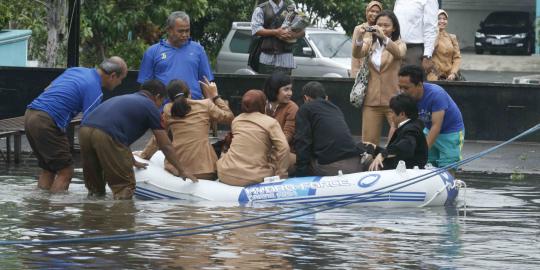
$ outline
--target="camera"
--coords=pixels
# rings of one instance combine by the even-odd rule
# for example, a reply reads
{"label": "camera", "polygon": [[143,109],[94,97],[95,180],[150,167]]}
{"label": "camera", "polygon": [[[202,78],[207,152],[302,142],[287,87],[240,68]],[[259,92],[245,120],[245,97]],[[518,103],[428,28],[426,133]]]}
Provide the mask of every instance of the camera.
{"label": "camera", "polygon": [[369,25],[366,29],[366,32],[375,32],[376,30],[374,27],[370,26]]}

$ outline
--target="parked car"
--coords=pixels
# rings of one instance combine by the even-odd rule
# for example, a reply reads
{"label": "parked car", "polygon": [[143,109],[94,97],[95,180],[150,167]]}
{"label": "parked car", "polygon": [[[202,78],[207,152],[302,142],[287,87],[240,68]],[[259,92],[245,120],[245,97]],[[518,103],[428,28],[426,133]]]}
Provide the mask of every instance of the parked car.
{"label": "parked car", "polygon": [[[292,76],[338,77],[349,77],[352,48],[351,38],[347,36],[344,32],[334,30],[308,27],[304,38],[298,40],[293,47],[293,53],[297,67],[292,72]],[[250,22],[233,22],[232,27],[219,52],[216,61],[216,73],[223,73],[246,74],[257,74],[252,69],[247,66],[248,58],[248,50],[252,38]]]}
{"label": "parked car", "polygon": [[511,52],[529,55],[534,51],[535,44],[534,29],[531,17],[528,12],[508,11],[497,11],[489,14],[485,20],[480,23],[480,28],[475,34],[475,53],[482,54],[485,50],[489,50],[492,54],[498,51],[503,52]]}

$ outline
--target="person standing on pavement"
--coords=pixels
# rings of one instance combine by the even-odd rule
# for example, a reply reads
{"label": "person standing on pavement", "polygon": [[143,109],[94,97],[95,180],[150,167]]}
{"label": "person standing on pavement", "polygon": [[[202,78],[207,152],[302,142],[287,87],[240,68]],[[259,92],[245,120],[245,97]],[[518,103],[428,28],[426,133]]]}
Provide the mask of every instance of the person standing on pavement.
{"label": "person standing on pavement", "polygon": [[127,74],[127,66],[122,58],[114,56],[105,60],[96,68],[90,68],[76,67],[67,69],[57,78],[35,99],[27,107],[25,114],[25,133],[30,145],[38,160],[41,171],[38,181],[38,187],[55,193],[68,190],[73,174],[73,161],[70,149],[70,143],[66,131],[73,117],[82,112],[83,120],[101,103],[103,94],[102,89],[112,90],[121,83]]}
{"label": "person standing on pavement", "polygon": [[412,65],[402,67],[399,73],[399,86],[402,91],[413,98],[417,103],[419,113],[419,117],[424,123],[426,127],[423,132],[426,134],[429,151],[428,156],[428,162],[437,167],[442,167],[461,160],[465,129],[461,112],[456,104],[444,89],[438,85],[425,82],[425,74],[423,68]]}
{"label": "person standing on pavement", "polygon": [[391,119],[391,111],[388,105],[390,98],[398,93],[398,86],[397,75],[407,50],[406,45],[400,39],[400,25],[394,13],[388,10],[384,10],[376,16],[376,25],[372,27],[372,37],[374,40],[367,43],[363,42],[363,37],[367,32],[368,28],[360,28],[358,32],[360,41],[355,41],[355,45],[352,52],[354,56],[359,58],[366,57],[366,61],[368,61],[369,75],[366,95],[362,107],[362,140],[377,145],[379,144],[384,121],[386,121],[390,127],[388,137],[391,137],[395,127]]}
{"label": "person standing on pavement", "polygon": [[[366,7],[365,14],[366,22],[356,26],[353,32],[353,38],[352,36],[353,44],[353,51],[356,46],[355,41],[360,41],[360,34],[361,30],[371,26],[375,26],[375,20],[377,16],[383,9],[382,4],[378,1],[371,1]],[[357,74],[365,59],[366,58],[358,58],[352,55],[351,62],[351,67],[350,78],[356,78]],[[364,33],[362,42],[367,44],[371,44],[373,40],[372,32]]]}
{"label": "person standing on pavement", "polygon": [[150,79],[158,79],[166,86],[172,79],[181,79],[187,83],[191,91],[192,99],[199,100],[204,98],[199,81],[203,81],[205,77],[210,81],[215,80],[204,48],[198,43],[191,40],[190,35],[190,17],[183,11],[175,11],[170,14],[167,20],[167,39],[155,44],[148,48],[144,54],[141,64],[137,82],[141,84]]}
{"label": "person standing on pavement", "polygon": [[439,8],[437,0],[396,0],[394,7],[394,11],[400,23],[401,29],[401,38],[407,45],[407,53],[402,66],[409,65],[415,65],[422,66],[426,72],[430,71],[433,66],[432,57],[437,36],[437,13]]}
{"label": "person standing on pavement", "polygon": [[83,120],[79,134],[79,139],[83,168],[85,185],[91,196],[105,196],[105,185],[108,184],[113,193],[114,199],[131,199],[135,191],[136,183],[133,168],[146,168],[147,164],[136,161],[129,146],[143,135],[148,129],[152,130],[158,145],[169,162],[176,168],[177,176],[190,179],[194,182],[198,181],[196,177],[189,173],[181,165],[167,134],[161,125],[159,108],[162,104],[164,98],[167,94],[164,85],[158,80],[149,80],[142,85],[139,92],[114,97],[104,102]]}
{"label": "person standing on pavement", "polygon": [[271,74],[275,71],[281,71],[289,75],[296,66],[292,50],[294,44],[286,41],[303,37],[306,34],[304,30],[296,32],[290,30],[290,28],[284,27],[287,10],[290,6],[294,10],[294,4],[288,0],[269,0],[257,6],[252,15],[251,24],[252,36],[259,36],[262,40],[259,68],[258,72],[262,74]]}
{"label": "person standing on pavement", "polygon": [[461,61],[461,56],[460,49],[456,35],[448,33],[446,30],[448,23],[448,14],[443,10],[439,10],[438,15],[438,23],[439,31],[435,46],[435,49],[433,55],[434,68],[428,73],[427,78],[429,81],[440,80],[447,80],[451,81],[459,79],[459,72]]}

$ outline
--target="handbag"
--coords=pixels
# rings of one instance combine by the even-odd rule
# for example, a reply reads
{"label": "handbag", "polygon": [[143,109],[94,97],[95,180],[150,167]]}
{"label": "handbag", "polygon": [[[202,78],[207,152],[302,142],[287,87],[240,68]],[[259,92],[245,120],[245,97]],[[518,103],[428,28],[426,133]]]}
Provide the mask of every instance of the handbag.
{"label": "handbag", "polygon": [[253,36],[250,44],[249,49],[248,66],[252,68],[255,72],[259,72],[259,61],[262,50],[261,48],[262,42],[262,38],[258,36]]}
{"label": "handbag", "polygon": [[368,84],[369,74],[369,69],[368,65],[369,57],[368,55],[363,62],[356,77],[355,82],[350,93],[350,102],[353,106],[357,108],[361,108],[366,94]]}

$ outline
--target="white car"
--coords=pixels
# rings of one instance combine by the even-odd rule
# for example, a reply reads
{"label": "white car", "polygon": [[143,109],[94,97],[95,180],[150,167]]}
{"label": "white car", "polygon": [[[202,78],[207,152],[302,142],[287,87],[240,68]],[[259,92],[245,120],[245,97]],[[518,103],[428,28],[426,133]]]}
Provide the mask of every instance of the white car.
{"label": "white car", "polygon": [[[293,53],[297,67],[292,72],[292,76],[333,77],[349,77],[352,49],[352,45],[351,38],[347,36],[344,32],[334,30],[308,27],[305,31],[306,35],[296,43],[293,48]],[[233,22],[232,27],[222,46],[217,57],[216,64],[216,73],[251,74],[257,74],[247,65],[248,59],[248,51],[250,43],[252,39],[250,22]]]}

